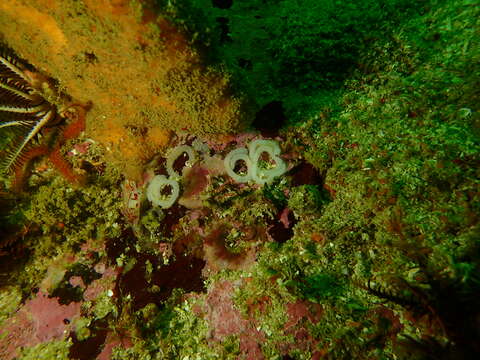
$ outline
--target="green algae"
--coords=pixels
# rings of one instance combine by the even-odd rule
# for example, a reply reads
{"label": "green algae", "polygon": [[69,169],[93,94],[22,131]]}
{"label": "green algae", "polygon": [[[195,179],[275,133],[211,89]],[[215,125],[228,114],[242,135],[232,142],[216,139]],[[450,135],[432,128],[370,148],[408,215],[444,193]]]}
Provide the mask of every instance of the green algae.
{"label": "green algae", "polygon": [[301,218],[319,214],[323,205],[328,202],[328,195],[325,194],[325,191],[320,190],[318,186],[312,185],[301,185],[303,186],[298,186],[291,189],[291,193],[289,195],[288,204],[288,208],[292,210],[297,218]]}
{"label": "green algae", "polygon": [[68,186],[62,179],[58,177],[47,185],[40,186],[30,199],[30,207],[26,215],[28,220],[39,225],[43,234],[55,235],[54,229],[61,223],[60,227],[68,230],[67,241],[77,242],[91,238],[105,238],[111,236],[118,236],[119,229],[118,222],[115,226],[120,206],[120,190],[118,181],[114,186],[103,178],[89,186],[77,189]]}
{"label": "green algae", "polygon": [[319,108],[334,101],[343,82],[358,60],[358,54],[371,39],[384,34],[400,22],[403,17],[414,15],[423,8],[424,4],[420,3],[418,8],[408,1],[333,1],[329,0],[315,1],[280,0],[276,1],[234,1],[227,7],[217,6],[209,0],[190,0],[186,1],[158,1],[166,8],[172,11],[174,20],[186,27],[194,36],[195,41],[205,48],[204,55],[208,61],[227,70],[231,75],[237,90],[247,95],[258,108],[274,101],[281,101],[285,105],[286,111],[291,120],[303,121],[309,116],[316,114]]}
{"label": "green algae", "polygon": [[111,290],[106,290],[96,297],[93,307],[91,311],[95,319],[102,319],[106,317],[106,316],[110,314],[114,315],[114,316],[118,314],[118,311],[114,301],[112,298],[113,294]]}
{"label": "green algae", "polygon": [[48,184],[40,185],[29,197],[29,208],[25,212],[26,221],[38,228],[37,236],[28,239],[27,243],[32,247],[33,253],[31,258],[32,262],[26,266],[25,271],[30,276],[35,274],[36,280],[30,279],[30,283],[37,281],[51,263],[45,259],[60,258],[71,251],[74,246],[78,246],[91,239],[103,239],[118,236],[121,230],[118,222],[121,203],[118,178],[112,183],[108,177],[103,177],[97,181],[82,188],[73,188],[62,179],[54,176]]}
{"label": "green algae", "polygon": [[0,327],[5,321],[5,320],[19,308],[21,304],[22,296],[21,289],[17,286],[10,286],[1,289],[3,290],[0,293]]}
{"label": "green algae", "polygon": [[75,319],[74,326],[76,338],[80,341],[86,340],[87,339],[91,336],[91,332],[89,328],[91,324],[91,320],[88,318],[82,317]]}
{"label": "green algae", "polygon": [[53,341],[39,344],[30,348],[22,349],[20,357],[17,359],[26,360],[66,360],[70,359],[69,354],[69,349],[72,343],[71,340],[57,340]]}
{"label": "green algae", "polygon": [[141,328],[144,335],[145,342],[140,341],[138,350],[132,349],[123,350],[119,348],[115,353],[114,358],[120,358],[126,354],[155,359],[165,359],[186,358],[195,359],[210,358],[214,359],[219,358],[223,358],[218,353],[218,348],[211,347],[205,342],[209,330],[208,325],[205,321],[194,316],[191,307],[192,305],[190,301],[177,301],[181,295],[181,292],[176,291],[162,309],[158,309],[154,304],[149,304],[144,308],[137,312],[137,319],[141,319]]}
{"label": "green algae", "polygon": [[[253,322],[266,337],[259,346],[268,359],[309,359],[319,353],[331,358],[408,359],[414,352],[419,359],[432,343],[445,348],[460,341],[455,330],[470,328],[449,318],[435,318],[430,309],[443,316],[448,310],[460,308],[472,316],[478,313],[478,303],[474,299],[480,286],[479,271],[478,180],[479,128],[477,84],[473,78],[479,71],[472,64],[479,58],[474,30],[478,13],[471,1],[455,2],[432,1],[422,16],[411,18],[389,35],[371,40],[368,46],[358,48],[354,58],[360,65],[351,69],[335,108],[315,109],[319,114],[297,127],[284,129],[287,145],[297,151],[324,175],[325,186],[317,185],[291,186],[289,175],[260,190],[239,189],[218,176],[208,190],[206,229],[210,230],[221,221],[239,220],[247,226],[261,225],[287,206],[295,215],[294,236],[284,243],[258,242],[256,262],[246,270],[221,270],[206,278],[207,294],[176,291],[161,305],[151,303],[134,313],[128,305],[132,299],[124,295],[119,306],[106,290],[91,305],[89,319],[106,319],[111,329],[129,324],[133,346],[127,349],[116,346],[112,359],[232,359],[242,356],[242,340],[239,334],[227,336],[223,341],[212,341],[213,324],[202,314],[209,291],[222,281],[236,282],[232,301],[245,320]],[[118,217],[112,215],[118,208],[118,180],[96,177],[85,189],[72,189],[59,179],[32,191],[27,219],[40,226],[40,238],[27,240],[30,247],[38,247],[32,256],[40,258],[22,274],[23,283],[36,284],[43,277],[37,274],[72,247],[89,238],[119,237]],[[150,210],[139,220],[146,233],[132,245],[140,253],[150,253],[160,240],[178,241],[183,235],[177,230],[172,239],[158,239],[162,217]],[[224,235],[233,253],[249,246],[237,228]],[[138,261],[126,251],[115,259],[125,275]],[[310,312],[292,321],[288,306],[305,306]],[[76,330],[86,338],[90,335],[89,322],[86,317]],[[14,296],[13,302],[0,316],[0,321],[19,306],[18,297]],[[148,260],[143,275],[150,281],[156,270]],[[43,346],[49,351],[61,353],[68,343]],[[182,219],[181,228],[198,228],[201,222]],[[311,343],[301,343],[300,330],[312,337]],[[446,332],[434,324],[445,320]],[[431,336],[431,343],[421,341],[424,334]],[[237,19],[248,31],[248,21]],[[3,288],[1,300],[10,301]],[[272,91],[258,101],[267,101]],[[469,342],[461,344],[468,350]]]}

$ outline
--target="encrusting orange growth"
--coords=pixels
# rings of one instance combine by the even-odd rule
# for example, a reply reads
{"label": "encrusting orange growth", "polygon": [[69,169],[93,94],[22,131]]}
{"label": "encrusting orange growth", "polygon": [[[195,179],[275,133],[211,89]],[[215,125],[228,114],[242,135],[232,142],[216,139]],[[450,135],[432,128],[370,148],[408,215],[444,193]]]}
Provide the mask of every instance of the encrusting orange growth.
{"label": "encrusting orange growth", "polygon": [[153,146],[161,148],[161,147],[165,147],[168,143],[170,139],[170,133],[164,130],[157,128],[152,128],[148,133],[148,143],[152,144]]}
{"label": "encrusting orange growth", "polygon": [[[38,69],[59,82],[60,90],[78,101],[92,104],[87,117],[87,135],[109,148],[110,158],[118,167],[135,177],[151,154],[165,146],[169,139],[171,131],[185,129],[193,134],[204,135],[223,134],[235,132],[243,126],[244,121],[240,114],[241,101],[230,94],[227,76],[203,66],[200,57],[190,45],[185,35],[164,18],[154,11],[156,3],[152,0],[135,1],[129,0],[29,0],[0,1],[0,35],[19,55]],[[76,14],[73,22],[71,14]]]}
{"label": "encrusting orange growth", "polygon": [[22,1],[16,0],[0,1],[0,12],[3,12],[11,17],[17,18],[19,25],[32,26],[38,29],[36,36],[39,41],[46,40],[51,48],[53,52],[59,52],[68,45],[65,35],[58,26],[55,20],[51,16],[40,11],[28,5],[24,5]]}
{"label": "encrusting orange growth", "polygon": [[164,148],[168,143],[171,136],[169,131],[163,130],[158,128],[154,128],[147,130],[139,128],[127,128],[116,122],[110,119],[106,119],[105,124],[109,131],[99,132],[97,140],[106,146],[107,152],[107,158],[112,162],[116,161],[115,156],[120,155],[122,160],[122,169],[129,179],[140,179],[142,170],[138,163],[145,163],[153,156]]}

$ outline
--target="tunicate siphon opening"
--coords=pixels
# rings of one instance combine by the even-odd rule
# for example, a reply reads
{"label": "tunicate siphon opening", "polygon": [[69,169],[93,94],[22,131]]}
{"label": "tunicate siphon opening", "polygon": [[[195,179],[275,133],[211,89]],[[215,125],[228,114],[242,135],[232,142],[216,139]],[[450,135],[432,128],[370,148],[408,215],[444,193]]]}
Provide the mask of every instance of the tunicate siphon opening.
{"label": "tunicate siphon opening", "polygon": [[184,152],[180,154],[174,162],[172,168],[173,166],[174,171],[180,174],[181,174],[186,164],[189,159],[189,155],[185,152]]}
{"label": "tunicate siphon opening", "polygon": [[236,161],[233,171],[237,174],[241,175],[245,175],[248,174],[248,166],[246,162],[242,159],[240,159]]}
{"label": "tunicate siphon opening", "polygon": [[166,166],[167,172],[171,178],[177,178],[182,176],[183,169],[187,166],[192,166],[195,161],[195,155],[194,151],[192,147],[188,145],[180,145],[170,150],[167,155]]}
{"label": "tunicate siphon opening", "polygon": [[162,196],[170,196],[172,194],[173,190],[173,189],[170,185],[166,184],[160,190],[161,197]]}
{"label": "tunicate siphon opening", "polygon": [[276,166],[276,162],[275,162],[267,151],[263,151],[260,155],[258,161],[259,168],[265,169],[269,169],[274,167]]}

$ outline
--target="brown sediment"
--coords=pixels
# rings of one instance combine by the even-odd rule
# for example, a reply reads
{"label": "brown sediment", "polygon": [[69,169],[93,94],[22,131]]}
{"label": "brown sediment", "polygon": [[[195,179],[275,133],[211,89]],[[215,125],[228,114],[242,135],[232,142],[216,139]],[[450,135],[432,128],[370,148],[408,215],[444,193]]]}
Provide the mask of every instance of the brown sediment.
{"label": "brown sediment", "polygon": [[[127,173],[130,178],[137,178],[141,172],[140,167],[155,153],[159,152],[168,144],[171,131],[187,129],[192,133],[201,134],[230,133],[237,130],[242,124],[240,117],[240,100],[230,95],[227,77],[222,74],[205,68],[195,50],[189,46],[188,38],[168,21],[154,12],[151,0],[139,2],[127,0],[86,0],[81,2],[70,0],[33,0],[29,1],[14,0],[0,3],[0,36],[22,57],[38,69],[59,82],[60,89],[77,101],[84,103],[91,102],[92,106],[87,117],[87,134],[108,147],[109,159]],[[131,131],[131,127],[141,127],[146,130],[141,134]]]}

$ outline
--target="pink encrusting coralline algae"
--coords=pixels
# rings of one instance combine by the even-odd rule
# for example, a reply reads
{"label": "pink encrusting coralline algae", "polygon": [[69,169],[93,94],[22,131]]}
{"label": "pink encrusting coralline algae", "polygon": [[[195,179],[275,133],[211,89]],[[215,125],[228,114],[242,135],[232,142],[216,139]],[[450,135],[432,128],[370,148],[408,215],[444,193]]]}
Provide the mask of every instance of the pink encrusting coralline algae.
{"label": "pink encrusting coralline algae", "polygon": [[77,302],[72,302],[67,305],[61,305],[56,297],[49,298],[48,294],[40,291],[33,299],[29,300],[10,318],[6,322],[0,332],[0,358],[6,360],[12,360],[18,356],[17,351],[23,347],[31,347],[41,343],[64,338],[71,330],[71,322],[80,316],[80,308],[81,304]]}

